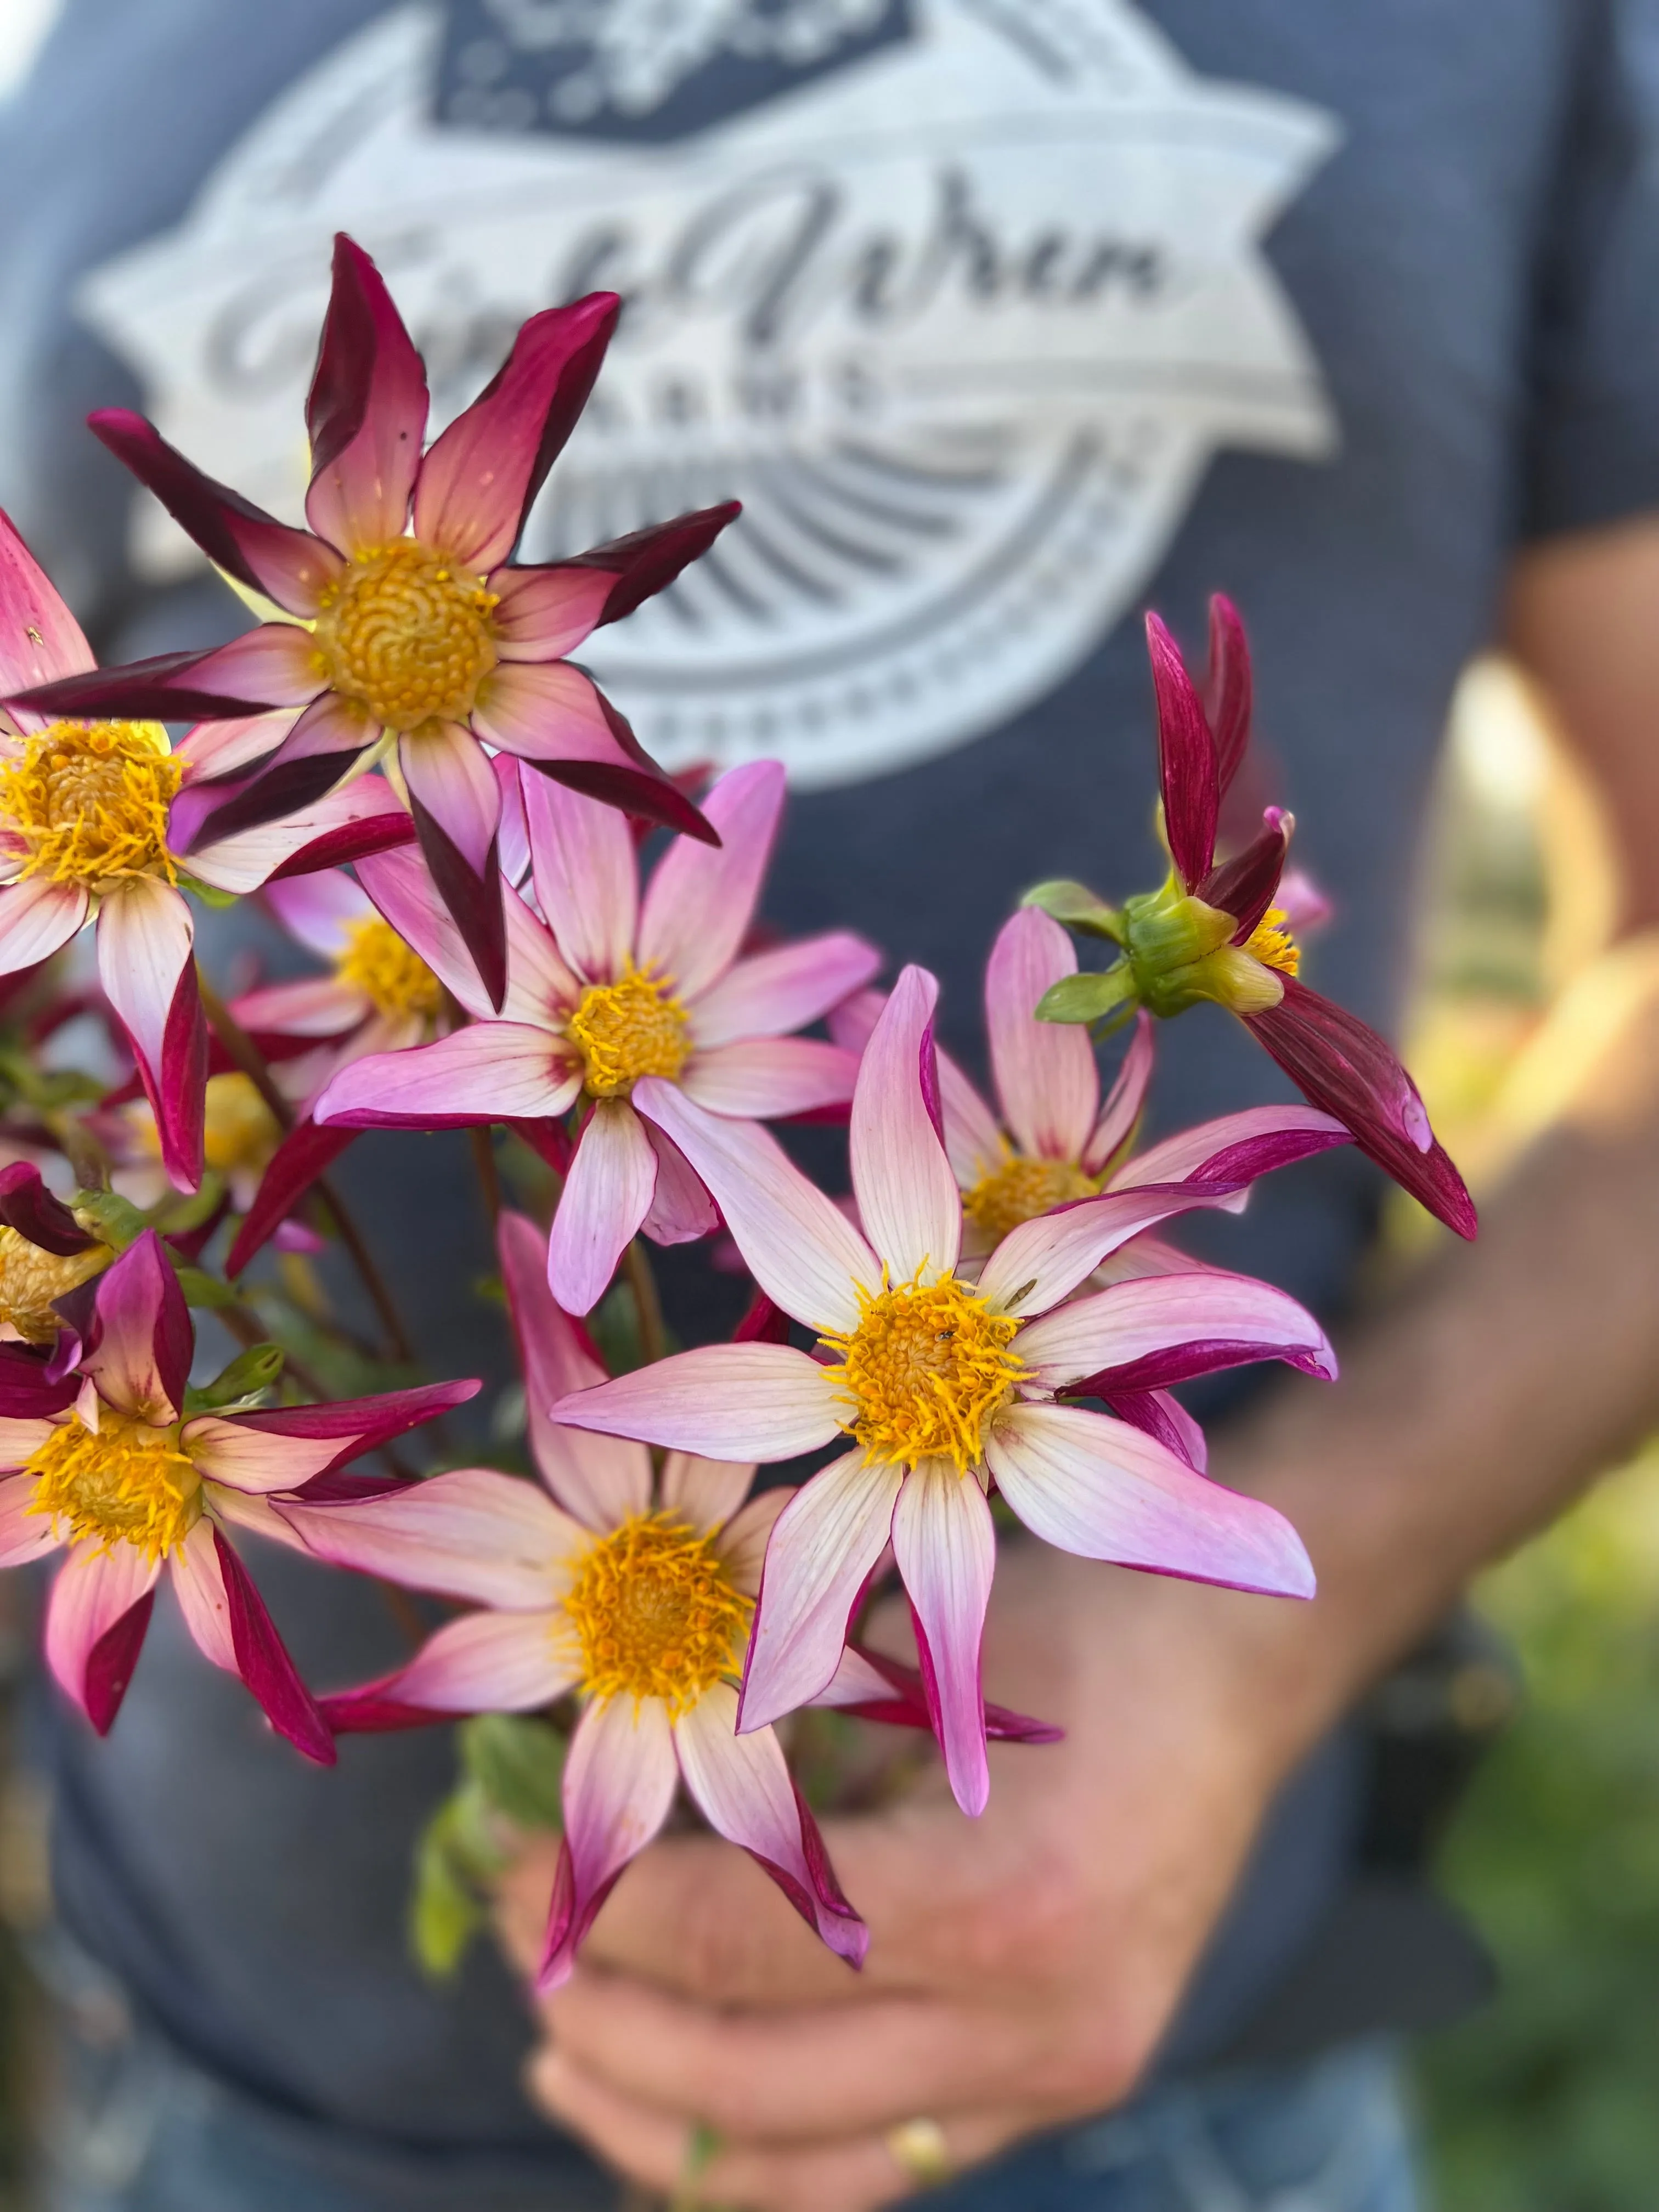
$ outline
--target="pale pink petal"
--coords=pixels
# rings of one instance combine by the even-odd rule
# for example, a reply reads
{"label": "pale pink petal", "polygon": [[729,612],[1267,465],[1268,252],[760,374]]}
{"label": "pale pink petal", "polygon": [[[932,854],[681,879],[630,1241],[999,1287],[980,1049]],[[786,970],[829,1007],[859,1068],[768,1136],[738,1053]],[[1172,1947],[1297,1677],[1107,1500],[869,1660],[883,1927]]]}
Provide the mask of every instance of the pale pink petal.
{"label": "pale pink petal", "polygon": [[499,862],[503,877],[509,884],[521,888],[528,882],[531,868],[527,823],[525,811],[523,787],[524,769],[513,756],[498,752],[491,761],[501,789],[501,813],[499,836]]}
{"label": "pale pink petal", "polygon": [[494,570],[488,581],[498,598],[492,617],[501,657],[507,661],[552,661],[573,651],[596,625],[617,580],[611,573],[569,564],[536,568],[503,568]]}
{"label": "pale pink petal", "polygon": [[1034,1009],[1051,985],[1078,969],[1073,940],[1058,923],[1036,908],[1023,908],[1004,925],[994,945],[985,975],[985,1006],[992,1066],[1005,1120],[1022,1152],[1048,1159],[1076,1162],[1086,1145],[1100,1103],[1098,1075],[1086,1027],[1037,1021]]}
{"label": "pale pink petal", "polygon": [[775,761],[760,761],[733,769],[716,781],[702,810],[722,840],[717,848],[684,836],[674,841],[652,877],[641,909],[638,938],[640,963],[672,979],[678,996],[695,999],[728,969],[746,936],[775,840],[784,800],[784,770]]}
{"label": "pale pink petal", "polygon": [[643,1123],[658,1161],[658,1170],[651,1205],[641,1224],[642,1234],[664,1245],[690,1242],[712,1233],[720,1224],[719,1211],[689,1163],[664,1133],[647,1121]]}
{"label": "pale pink petal", "polygon": [[868,1946],[868,1931],[848,1904],[835,1880],[810,1815],[793,1787],[781,1747],[770,1728],[738,1736],[735,1732],[737,1696],[728,1686],[719,1682],[673,1723],[674,1745],[686,1787],[714,1831],[748,1851],[775,1881],[791,1902],[831,1949],[854,1965],[861,1964]]}
{"label": "pale pink petal", "polygon": [[532,910],[525,897],[507,888],[503,897],[507,929],[508,981],[502,1012],[507,1018],[562,1025],[562,1018],[580,1002],[583,986],[564,963],[549,928]]}
{"label": "pale pink petal", "polygon": [[987,1446],[987,1462],[1010,1509],[1038,1536],[1067,1552],[1134,1567],[1267,1594],[1310,1598],[1314,1593],[1314,1576],[1300,1540],[1285,1519],[1261,1501],[1229,1491],[1200,1474],[1157,1439],[1127,1424],[1075,1407],[1027,1404],[1011,1408],[994,1427]]}
{"label": "pale pink petal", "polygon": [[182,973],[191,957],[194,932],[190,908],[181,895],[155,877],[131,878],[105,898],[99,918],[98,945],[100,981],[110,1000],[153,1075],[160,1079],[167,1021]]}
{"label": "pale pink petal", "polygon": [[200,1518],[169,1557],[172,1585],[193,1642],[214,1665],[240,1676],[240,1669],[236,1654],[223,1576],[211,1519]]}
{"label": "pale pink petal", "polygon": [[1120,1370],[1122,1388],[1162,1388],[1221,1365],[1254,1358],[1278,1357],[1329,1380],[1335,1376],[1335,1359],[1328,1339],[1311,1316],[1285,1292],[1246,1276],[1207,1270],[1127,1282],[1061,1305],[1019,1333],[1018,1351],[1041,1387],[1053,1391],[1109,1370]]}
{"label": "pale pink petal", "polygon": [[341,1458],[343,1446],[340,1437],[293,1436],[253,1429],[232,1418],[206,1414],[185,1422],[180,1436],[181,1447],[205,1480],[252,1494],[296,1489]]}
{"label": "pale pink petal", "polygon": [[649,1510],[652,1480],[650,1456],[643,1445],[568,1427],[550,1419],[550,1409],[561,1398],[602,1382],[605,1374],[582,1333],[555,1301],[548,1286],[547,1237],[529,1218],[507,1209],[497,1224],[497,1248],[525,1382],[529,1443],[535,1463],[557,1501],[592,1530],[606,1531],[628,1516]]}
{"label": "pale pink petal", "polygon": [[192,847],[183,858],[191,874],[222,890],[245,894],[260,887],[278,870],[297,863],[310,847],[321,847],[329,858],[348,831],[380,823],[406,831],[408,817],[382,777],[363,776],[333,789],[270,822],[223,837],[211,837],[211,820],[205,825],[209,842]]}
{"label": "pale pink petal", "polygon": [[830,1442],[840,1432],[846,1406],[821,1365],[805,1352],[787,1346],[743,1342],[698,1346],[558,1400],[553,1408],[556,1419],[575,1426],[737,1462],[785,1459]]}
{"label": "pale pink petal", "polygon": [[1148,1233],[1137,1236],[1107,1257],[1093,1273],[1091,1279],[1095,1286],[1104,1288],[1112,1284],[1158,1276],[1211,1272],[1211,1264],[1180,1249],[1170,1243]]}
{"label": "pale pink petal", "polygon": [[962,1217],[959,1191],[931,1110],[937,1102],[932,1024],[938,986],[928,972],[912,965],[902,970],[863,1055],[853,1103],[849,1147],[853,1185],[865,1231],[896,1282],[908,1280],[924,1268],[930,1278],[952,1270],[959,1255]]}
{"label": "pale pink petal", "polygon": [[80,885],[56,883],[40,876],[0,889],[0,975],[12,974],[49,957],[76,934],[87,920],[90,903],[87,892]]}
{"label": "pale pink petal", "polygon": [[549,1282],[555,1298],[568,1312],[580,1316],[589,1312],[607,1289],[623,1251],[638,1231],[651,1204],[657,1175],[657,1157],[638,1115],[626,1098],[598,1100],[582,1128],[553,1221],[549,1248]]}
{"label": "pale pink petal", "polygon": [[794,1486],[778,1486],[760,1493],[742,1508],[718,1534],[714,1547],[735,1586],[746,1595],[757,1595],[762,1580],[766,1551],[773,1527],[795,1492]]}
{"label": "pale pink petal", "polygon": [[492,767],[471,732],[458,724],[429,722],[398,738],[398,757],[411,799],[434,820],[476,875],[482,875],[489,864],[500,817],[500,791]]}
{"label": "pale pink petal", "polygon": [[332,290],[307,405],[307,425],[312,449],[312,474],[305,501],[307,520],[321,537],[346,552],[373,552],[403,534],[422,453],[429,402],[422,361],[372,259],[342,234],[335,240]]}
{"label": "pale pink petal", "polygon": [[290,709],[246,717],[197,723],[174,745],[174,757],[185,763],[186,784],[229,776],[272,755],[291,733],[297,719]]}
{"label": "pale pink petal", "polygon": [[994,1249],[981,1272],[978,1286],[995,1310],[1033,1316],[1046,1311],[1074,1290],[1109,1255],[1140,1231],[1179,1213],[1199,1208],[1226,1207],[1232,1195],[1191,1185],[1109,1192],[1019,1224]]}
{"label": "pale pink petal", "polygon": [[572,1737],[562,1783],[565,1838],[553,1899],[538,1987],[550,1990],[568,1977],[577,1948],[624,1866],[654,1838],[667,1816],[679,1774],[666,1708],[659,1699],[620,1697],[586,1709]]}
{"label": "pale pink petal", "polygon": [[1197,1179],[1239,1188],[1261,1174],[1351,1139],[1345,1124],[1315,1108],[1300,1104],[1258,1107],[1220,1117],[1164,1139],[1129,1160],[1112,1179],[1114,1190]]}
{"label": "pale pink petal", "polygon": [[738,1724],[746,1732],[767,1724],[811,1701],[832,1680],[848,1638],[851,1617],[869,1577],[888,1545],[904,1470],[891,1462],[871,1462],[858,1450],[826,1467],[796,1492],[772,1529],[751,1636]]}
{"label": "pale pink petal", "polygon": [[[308,1550],[301,1536],[282,1519],[280,1513],[269,1497],[254,1495],[216,1485],[211,1492],[212,1517],[215,1523],[246,1531],[295,1552],[304,1553]],[[207,1540],[210,1546],[212,1530],[209,1529]]]}
{"label": "pale pink petal", "polygon": [[882,963],[878,949],[850,932],[836,932],[789,944],[738,961],[687,1009],[691,1034],[700,1047],[708,1048],[745,1038],[783,1036],[825,1016],[867,981]]}
{"label": "pale pink petal", "polygon": [[1099,1174],[1133,1137],[1139,1121],[1153,1070],[1155,1054],[1153,1018],[1142,1009],[1137,1015],[1133,1035],[1117,1077],[1084,1152],[1082,1164],[1090,1174]]}
{"label": "pale pink petal", "polygon": [[848,1331],[860,1318],[854,1283],[873,1293],[881,1288],[881,1267],[864,1239],[837,1207],[791,1163],[769,1133],[755,1124],[715,1117],[693,1104],[677,1085],[654,1077],[637,1082],[632,1097],[635,1108],[666,1132],[712,1193],[752,1275],[776,1305],[819,1331]]}
{"label": "pale pink petal", "polygon": [[531,1711],[545,1706],[571,1689],[579,1674],[576,1656],[560,1632],[565,1623],[561,1611],[467,1613],[438,1629],[407,1665],[373,1686],[381,1699],[431,1711],[461,1713]]}
{"label": "pale pink petal", "polygon": [[959,1473],[948,1461],[921,1462],[905,1480],[894,1510],[891,1535],[896,1565],[915,1613],[919,1657],[928,1706],[957,1802],[970,1817],[982,1813],[990,1790],[981,1672],[981,1647],[995,1563],[995,1537],[989,1504],[976,1480]]}
{"label": "pale pink petal", "polygon": [[861,1055],[888,1000],[886,993],[868,988],[856,991],[832,1010],[828,1018],[828,1026],[833,1041]]}
{"label": "pale pink petal", "polygon": [[[311,630],[287,622],[265,622],[206,656],[191,672],[191,688],[233,699],[243,699],[267,708],[295,708],[308,704],[326,687],[327,678]],[[223,772],[216,764],[213,773]]]}
{"label": "pale pink petal", "polygon": [[620,770],[636,779],[641,772],[641,762],[618,742],[592,680],[566,662],[507,662],[498,665],[483,682],[471,715],[472,728],[486,741],[530,762],[580,763],[596,769]]}
{"label": "pale pink petal", "polygon": [[547,1030],[510,1022],[482,1022],[420,1048],[358,1059],[335,1076],[313,1109],[319,1125],[436,1127],[559,1115],[572,1103],[580,1088],[580,1076],[559,1056]]}
{"label": "pale pink petal", "polygon": [[622,975],[632,958],[638,902],[637,862],[627,821],[618,810],[566,789],[538,774],[524,781],[524,800],[538,902],[563,958],[586,982],[609,982]]}
{"label": "pale pink petal", "polygon": [[952,1170],[961,1188],[967,1190],[1009,1159],[1010,1151],[994,1112],[965,1073],[946,1053],[936,1053],[944,1141]]}
{"label": "pale pink petal", "polygon": [[240,1026],[251,1035],[276,1034],[291,1036],[333,1037],[363,1023],[371,1012],[371,1003],[362,992],[345,987],[329,975],[264,987],[243,994],[230,1001],[230,1012]]}
{"label": "pale pink petal", "polygon": [[302,1499],[278,1509],[314,1554],[331,1563],[413,1587],[506,1610],[532,1611],[552,1604],[568,1583],[569,1564],[592,1541],[586,1529],[560,1510],[536,1483],[487,1468],[457,1469],[372,1498],[312,1505]]}
{"label": "pale pink petal", "polygon": [[[489,1019],[495,1012],[460,933],[441,898],[424,860],[416,848],[404,848],[367,857],[356,864],[357,875],[374,907],[475,1018]],[[506,899],[509,973],[526,965],[526,940],[546,935],[515,897]],[[508,1019],[522,1022],[545,1017],[545,1003],[538,998],[532,1006],[515,999],[512,985],[503,1010]]]}
{"label": "pale pink petal", "polygon": [[29,1418],[0,1417],[0,1471],[14,1472],[21,1468],[51,1434],[56,1424],[50,1419]]}
{"label": "pale pink petal", "polygon": [[722,1528],[743,1505],[756,1471],[754,1464],[717,1461],[673,1450],[665,1458],[660,1481],[660,1505],[701,1534],[710,1534]]}
{"label": "pale pink petal", "polygon": [[95,665],[95,659],[71,612],[28,550],[9,516],[0,511],[0,694],[12,694],[88,671]]}
{"label": "pale pink petal", "polygon": [[[26,1564],[59,1547],[60,1540],[50,1516],[32,1510],[37,1486],[35,1477],[13,1474],[0,1480],[0,1569]],[[3,1428],[27,1428],[37,1432],[28,1449],[33,1450],[51,1433],[51,1423],[15,1423],[8,1421],[0,1424]]]}
{"label": "pale pink petal", "polygon": [[[72,1547],[53,1583],[47,1605],[44,1637],[45,1653],[51,1670],[62,1688],[100,1729],[108,1726],[96,1683],[88,1678],[97,1646],[152,1590],[160,1572],[161,1560],[149,1560],[139,1547],[122,1542],[106,1551],[88,1540]],[[116,1704],[124,1682],[115,1691]]]}
{"label": "pale pink petal", "polygon": [[860,1065],[857,1056],[830,1042],[802,1037],[758,1037],[696,1051],[679,1077],[681,1089],[698,1105],[713,1114],[741,1118],[774,1118],[801,1114],[846,1103],[853,1095]]}

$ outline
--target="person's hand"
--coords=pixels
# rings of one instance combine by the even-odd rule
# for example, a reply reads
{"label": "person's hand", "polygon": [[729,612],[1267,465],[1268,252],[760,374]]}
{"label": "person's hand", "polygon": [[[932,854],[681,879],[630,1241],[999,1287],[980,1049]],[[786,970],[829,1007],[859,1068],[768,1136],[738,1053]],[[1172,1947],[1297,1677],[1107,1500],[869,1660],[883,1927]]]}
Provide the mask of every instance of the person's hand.
{"label": "person's hand", "polygon": [[[857,1977],[817,1944],[762,1872],[726,1843],[698,1835],[663,1840],[631,1865],[589,1937],[574,1978],[540,2006],[546,2033],[528,2071],[540,2107],[633,2179],[666,2195],[681,2185],[706,2144],[717,2141],[691,2200],[769,2212],[866,2212],[917,2186],[887,2139],[896,2126],[923,2118],[954,2167],[981,2160],[1021,2135],[1115,2105],[1133,2089],[1232,1887],[1273,1789],[1301,1746],[1285,1689],[1288,1604],[1127,1574],[1030,1545],[1005,1549],[987,1648],[987,1695],[1066,1727],[1057,1747],[994,1747],[990,1809],[976,1822],[963,1817],[935,1769],[914,1793],[879,1814],[826,1822],[824,1834],[842,1885],[872,1929],[868,1965]],[[522,1860],[503,1887],[501,1925],[510,1954],[528,1972],[538,1954],[554,1857],[540,1849]]]}

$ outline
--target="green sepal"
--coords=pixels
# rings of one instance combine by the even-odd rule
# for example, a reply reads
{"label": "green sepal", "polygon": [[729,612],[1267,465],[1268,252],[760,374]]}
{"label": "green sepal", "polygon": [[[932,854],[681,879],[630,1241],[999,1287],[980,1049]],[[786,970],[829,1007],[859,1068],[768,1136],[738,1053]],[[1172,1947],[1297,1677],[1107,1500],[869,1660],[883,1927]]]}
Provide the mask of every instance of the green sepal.
{"label": "green sepal", "polygon": [[459,1731],[463,1767],[495,1808],[520,1829],[559,1832],[562,1827],[562,1784],[568,1740],[544,1720],[513,1715],[489,1713],[467,1721]]}
{"label": "green sepal", "polygon": [[237,905],[244,896],[205,883],[180,870],[179,875],[179,887],[210,909],[225,909]]}
{"label": "green sepal", "polygon": [[1127,961],[1120,960],[1104,972],[1087,972],[1063,977],[1049,987],[1035,1008],[1037,1018],[1047,1022],[1077,1024],[1094,1023],[1121,1007],[1133,1006],[1136,997],[1134,973]]}
{"label": "green sepal", "polygon": [[1021,897],[1021,907],[1036,907],[1073,931],[1123,943],[1122,918],[1119,910],[1109,906],[1085,885],[1071,879],[1054,879],[1035,886]]}
{"label": "green sepal", "polygon": [[144,1213],[125,1199],[112,1191],[78,1189],[68,1203],[80,1225],[118,1252],[124,1251],[152,1224]]}
{"label": "green sepal", "polygon": [[239,1303],[236,1292],[228,1285],[192,1265],[174,1261],[174,1272],[189,1306],[212,1310],[234,1306]]}
{"label": "green sepal", "polygon": [[187,1388],[185,1411],[194,1413],[231,1407],[248,1411],[274,1387],[282,1375],[286,1356],[280,1346],[268,1342],[248,1347],[230,1362],[215,1378],[204,1386]]}

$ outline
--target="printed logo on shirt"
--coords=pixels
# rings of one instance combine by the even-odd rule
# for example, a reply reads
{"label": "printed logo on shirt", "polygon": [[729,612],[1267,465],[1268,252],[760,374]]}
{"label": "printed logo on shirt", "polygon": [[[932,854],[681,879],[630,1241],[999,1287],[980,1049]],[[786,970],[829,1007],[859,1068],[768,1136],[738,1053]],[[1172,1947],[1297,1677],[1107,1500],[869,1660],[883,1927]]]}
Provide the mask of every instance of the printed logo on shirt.
{"label": "printed logo on shirt", "polygon": [[[298,519],[306,466],[300,412],[325,293],[328,237],[344,227],[376,253],[427,360],[439,426],[488,380],[526,313],[599,286],[623,292],[629,305],[597,394],[529,524],[522,557],[544,560],[730,495],[745,501],[743,519],[671,590],[582,653],[665,765],[779,756],[802,788],[851,782],[945,753],[1038,702],[1083,663],[1145,589],[1217,448],[1233,446],[1317,461],[1335,440],[1318,368],[1261,247],[1262,235],[1336,141],[1330,118],[1276,93],[1200,79],[1126,0],[913,0],[902,16],[851,0],[766,7],[757,0],[684,0],[659,57],[605,30],[651,15],[642,0],[492,0],[499,21],[548,31],[550,88],[582,79],[586,128],[476,129],[433,120],[444,15],[418,5],[382,17],[291,86],[219,166],[179,228],[94,272],[81,295],[87,318],[137,368],[160,427],[205,468],[285,517]],[[613,127],[683,104],[698,79],[760,36],[789,88],[651,145]],[[170,520],[141,500],[134,557],[149,576],[179,574],[193,557]]]}

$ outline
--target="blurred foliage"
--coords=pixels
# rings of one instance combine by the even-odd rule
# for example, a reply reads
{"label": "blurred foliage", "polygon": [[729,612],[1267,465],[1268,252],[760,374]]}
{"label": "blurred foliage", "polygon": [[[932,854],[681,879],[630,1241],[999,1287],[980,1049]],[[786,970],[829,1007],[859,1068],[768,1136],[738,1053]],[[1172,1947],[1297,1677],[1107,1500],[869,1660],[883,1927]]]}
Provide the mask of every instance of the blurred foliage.
{"label": "blurred foliage", "polygon": [[441,1981],[453,1972],[472,1939],[487,1923],[490,1886],[513,1859],[515,1838],[538,1832],[559,1832],[562,1822],[561,1787],[567,1741],[565,1734],[538,1717],[484,1715],[465,1722],[454,1731],[461,1770],[456,1784],[422,1830],[416,1842],[409,1928],[410,1948],[427,1976]]}

